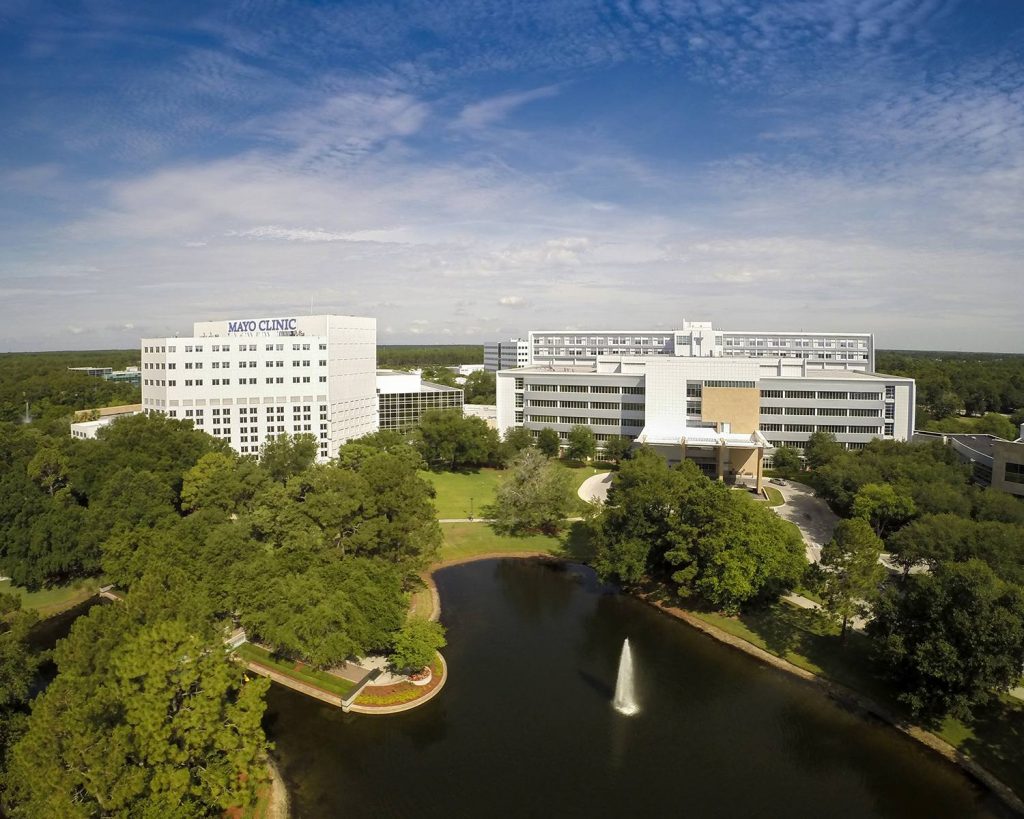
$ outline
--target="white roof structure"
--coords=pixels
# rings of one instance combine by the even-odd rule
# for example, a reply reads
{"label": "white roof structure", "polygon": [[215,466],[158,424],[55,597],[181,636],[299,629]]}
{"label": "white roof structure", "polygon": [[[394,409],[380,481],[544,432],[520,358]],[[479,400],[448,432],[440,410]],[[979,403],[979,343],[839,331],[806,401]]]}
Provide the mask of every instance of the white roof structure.
{"label": "white roof structure", "polygon": [[645,426],[637,438],[637,443],[656,445],[676,445],[736,448],[748,449],[768,446],[768,440],[758,431],[747,433],[720,432],[712,428],[702,427],[690,427],[682,424],[662,424],[655,426]]}

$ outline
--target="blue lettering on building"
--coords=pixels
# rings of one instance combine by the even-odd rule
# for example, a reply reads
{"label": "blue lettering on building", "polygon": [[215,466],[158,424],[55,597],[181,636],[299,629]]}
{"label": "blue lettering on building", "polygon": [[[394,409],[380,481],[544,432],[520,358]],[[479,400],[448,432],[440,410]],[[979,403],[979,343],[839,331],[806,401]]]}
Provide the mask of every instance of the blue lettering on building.
{"label": "blue lettering on building", "polygon": [[276,331],[295,331],[297,328],[297,319],[292,318],[288,319],[280,318],[276,319],[250,320],[228,321],[228,333],[241,333],[261,331],[267,332]]}

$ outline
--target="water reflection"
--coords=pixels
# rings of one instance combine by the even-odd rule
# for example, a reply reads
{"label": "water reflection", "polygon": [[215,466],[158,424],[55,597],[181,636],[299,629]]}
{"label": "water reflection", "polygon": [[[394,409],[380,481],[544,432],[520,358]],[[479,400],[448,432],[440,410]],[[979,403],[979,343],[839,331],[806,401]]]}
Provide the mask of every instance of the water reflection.
{"label": "water reflection", "polygon": [[[778,817],[991,817],[992,805],[957,771],[924,754],[890,730],[841,711],[817,692],[760,666],[636,601],[606,593],[587,570],[552,571],[526,561],[503,560],[468,564],[440,571],[437,578],[448,637],[449,680],[441,694],[420,709],[390,718],[349,715],[290,692],[272,688],[267,724],[290,785],[296,817],[421,817],[623,816]],[[609,706],[623,636],[630,636],[644,708],[637,716],[625,720]]]}

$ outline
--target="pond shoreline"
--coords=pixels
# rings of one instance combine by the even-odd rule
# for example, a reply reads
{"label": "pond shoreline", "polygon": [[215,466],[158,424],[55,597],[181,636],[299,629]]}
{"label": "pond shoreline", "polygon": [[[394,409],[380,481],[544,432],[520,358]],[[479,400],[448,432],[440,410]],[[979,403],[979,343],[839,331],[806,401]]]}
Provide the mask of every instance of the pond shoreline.
{"label": "pond shoreline", "polygon": [[[947,742],[931,732],[905,721],[877,702],[855,690],[815,674],[725,631],[684,609],[666,605],[649,595],[623,590],[626,594],[728,646],[779,671],[784,672],[815,688],[831,699],[865,718],[873,717],[882,721],[958,767],[970,778],[986,788],[1008,808],[1024,817],[1024,801],[1008,786],[988,770]],[[569,564],[578,562],[541,552],[527,551],[482,554],[457,558],[451,561],[434,564],[422,576],[430,589],[433,606],[430,619],[437,620],[441,612],[440,598],[433,577],[434,572],[453,566],[490,559],[540,559],[546,562]]]}

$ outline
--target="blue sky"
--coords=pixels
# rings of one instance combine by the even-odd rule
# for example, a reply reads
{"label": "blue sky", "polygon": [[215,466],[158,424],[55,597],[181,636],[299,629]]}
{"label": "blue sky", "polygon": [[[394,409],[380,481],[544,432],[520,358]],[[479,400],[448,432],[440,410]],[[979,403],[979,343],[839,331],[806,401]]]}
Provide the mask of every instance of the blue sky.
{"label": "blue sky", "polygon": [[1024,3],[1013,0],[647,0],[640,2],[531,2],[309,3],[266,0],[232,3],[1,0],[0,25],[0,350],[135,347],[140,335],[187,332],[193,320],[327,311],[377,316],[381,343],[475,342],[543,327],[677,327],[684,316],[729,328],[873,330],[881,347],[1024,351]]}

